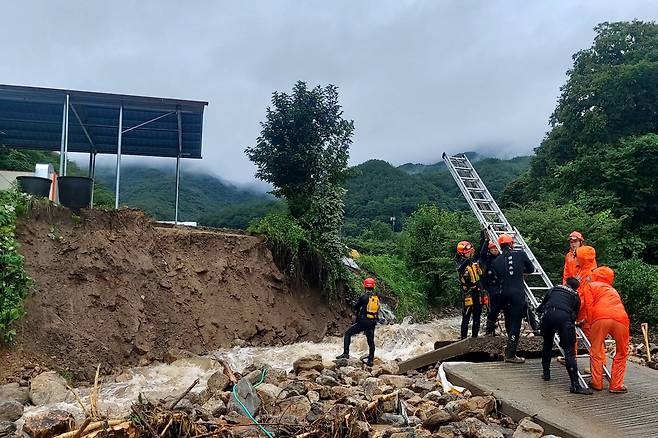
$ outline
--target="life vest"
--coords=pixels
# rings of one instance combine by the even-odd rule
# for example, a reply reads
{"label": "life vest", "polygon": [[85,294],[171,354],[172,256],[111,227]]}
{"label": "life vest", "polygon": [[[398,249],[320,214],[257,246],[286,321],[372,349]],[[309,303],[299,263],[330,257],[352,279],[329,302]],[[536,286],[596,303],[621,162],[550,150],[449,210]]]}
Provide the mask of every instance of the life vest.
{"label": "life vest", "polygon": [[366,306],[366,318],[371,319],[376,319],[380,308],[379,299],[378,295],[369,295],[368,302]]}

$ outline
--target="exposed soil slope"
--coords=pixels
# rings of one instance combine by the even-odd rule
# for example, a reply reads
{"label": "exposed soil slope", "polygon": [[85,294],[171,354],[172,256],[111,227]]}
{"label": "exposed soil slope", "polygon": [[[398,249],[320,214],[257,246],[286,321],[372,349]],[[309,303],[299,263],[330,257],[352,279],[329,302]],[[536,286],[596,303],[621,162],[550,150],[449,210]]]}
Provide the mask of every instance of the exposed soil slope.
{"label": "exposed soil slope", "polygon": [[73,217],[68,209],[50,208],[36,211],[18,225],[17,232],[28,273],[35,279],[36,291],[26,302],[27,314],[22,323],[17,348],[12,352],[4,351],[0,360],[0,369],[8,369],[17,356],[35,357],[48,364],[70,369],[76,377],[88,379],[99,362],[105,371],[150,360],[160,360],[170,348],[180,348],[200,353],[246,341],[254,345],[273,345],[303,340],[320,340],[327,332],[334,333],[349,315],[335,310],[319,292],[292,290],[286,278],[274,264],[271,253],[260,238],[232,232],[157,227],[139,210],[83,211],[80,218]]}

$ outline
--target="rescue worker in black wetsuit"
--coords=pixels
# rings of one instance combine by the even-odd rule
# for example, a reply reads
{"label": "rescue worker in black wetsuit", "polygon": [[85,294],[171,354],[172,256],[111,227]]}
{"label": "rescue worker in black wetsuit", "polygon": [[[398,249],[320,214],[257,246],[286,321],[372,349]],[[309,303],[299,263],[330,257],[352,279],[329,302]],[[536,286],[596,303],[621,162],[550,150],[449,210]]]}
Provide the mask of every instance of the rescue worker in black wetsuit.
{"label": "rescue worker in black wetsuit", "polygon": [[524,251],[513,250],[513,239],[511,235],[503,234],[498,237],[498,243],[501,249],[501,254],[493,262],[494,270],[502,282],[501,299],[502,306],[506,307],[508,312],[506,316],[508,331],[508,340],[505,352],[505,362],[516,363],[524,363],[525,359],[516,356],[516,352],[520,335],[521,323],[525,309],[525,303],[524,274],[534,273],[534,266]]}
{"label": "rescue worker in black wetsuit", "polygon": [[[483,274],[482,280],[482,284],[489,298],[489,310],[487,316],[486,327],[485,331],[486,335],[495,336],[495,326],[501,311],[506,314],[506,309],[502,308],[501,287],[501,282],[496,273],[493,267],[493,261],[500,255],[499,250],[495,243],[488,240],[486,231],[481,231],[479,264]],[[508,318],[505,318],[506,323]]]}
{"label": "rescue worker in black wetsuit", "polygon": [[365,334],[369,349],[369,355],[366,364],[371,367],[374,361],[375,349],[374,334],[380,308],[379,297],[375,290],[375,280],[372,278],[366,278],[363,284],[366,292],[361,296],[354,306],[354,310],[356,314],[356,321],[346,332],[344,336],[344,352],[336,358],[339,359],[345,359],[349,358],[349,351],[352,336],[362,332]]}
{"label": "rescue worker in black wetsuit", "polygon": [[550,289],[544,297],[541,304],[537,309],[538,314],[542,315],[541,322],[541,333],[544,340],[542,354],[542,365],[543,371],[542,378],[546,381],[550,380],[550,366],[555,333],[558,333],[560,346],[564,352],[567,371],[571,382],[570,392],[579,394],[590,395],[594,392],[590,389],[582,387],[579,381],[577,363],[573,346],[576,341],[575,323],[581,304],[579,296],[576,291],[580,285],[578,279],[569,276],[566,281],[566,285],[557,285]]}
{"label": "rescue worker in black wetsuit", "polygon": [[473,257],[475,250],[469,241],[460,241],[457,246],[457,251],[459,259],[457,268],[460,285],[462,293],[462,308],[461,335],[461,339],[465,339],[468,335],[468,327],[471,317],[473,318],[472,331],[472,336],[477,337],[480,329],[482,308],[482,294],[480,282],[480,277],[482,273],[478,263]]}

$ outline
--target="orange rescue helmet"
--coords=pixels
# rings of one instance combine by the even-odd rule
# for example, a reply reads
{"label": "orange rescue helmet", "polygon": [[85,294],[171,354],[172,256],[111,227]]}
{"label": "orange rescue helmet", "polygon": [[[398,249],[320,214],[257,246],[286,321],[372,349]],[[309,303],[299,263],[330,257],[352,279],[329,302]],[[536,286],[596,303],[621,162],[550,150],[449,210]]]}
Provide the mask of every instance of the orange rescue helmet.
{"label": "orange rescue helmet", "polygon": [[507,234],[501,234],[498,238],[498,243],[500,246],[505,245],[512,245],[513,243],[513,238],[511,235]]}
{"label": "orange rescue helmet", "polygon": [[583,236],[580,232],[576,231],[574,231],[569,234],[568,239],[569,241],[574,240],[579,240],[584,241],[584,237]]}
{"label": "orange rescue helmet", "polygon": [[363,285],[365,289],[374,289],[376,283],[374,279],[369,277],[364,280]]}
{"label": "orange rescue helmet", "polygon": [[473,250],[473,247],[471,243],[467,241],[460,241],[457,246],[457,252],[462,255],[466,255],[467,254]]}

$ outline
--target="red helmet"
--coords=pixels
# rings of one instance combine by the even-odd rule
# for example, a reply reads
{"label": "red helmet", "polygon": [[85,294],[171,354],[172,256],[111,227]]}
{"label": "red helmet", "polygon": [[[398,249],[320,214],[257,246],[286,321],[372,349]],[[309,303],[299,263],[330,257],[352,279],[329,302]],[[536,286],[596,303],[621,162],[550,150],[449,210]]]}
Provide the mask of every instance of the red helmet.
{"label": "red helmet", "polygon": [[489,241],[488,245],[488,249],[490,250],[495,248],[496,250],[497,248],[497,246],[495,242]]}
{"label": "red helmet", "polygon": [[465,255],[472,251],[473,247],[471,243],[467,241],[462,241],[458,243],[457,248],[457,252],[460,254]]}
{"label": "red helmet", "polygon": [[365,289],[374,289],[376,283],[374,279],[369,277],[364,280],[363,285]]}
{"label": "red helmet", "polygon": [[568,240],[579,240],[584,241],[584,237],[583,236],[580,232],[576,231],[574,231],[570,233],[568,237]]}
{"label": "red helmet", "polygon": [[511,235],[507,234],[501,234],[498,238],[498,244],[502,246],[503,245],[511,245],[513,242],[513,238]]}

